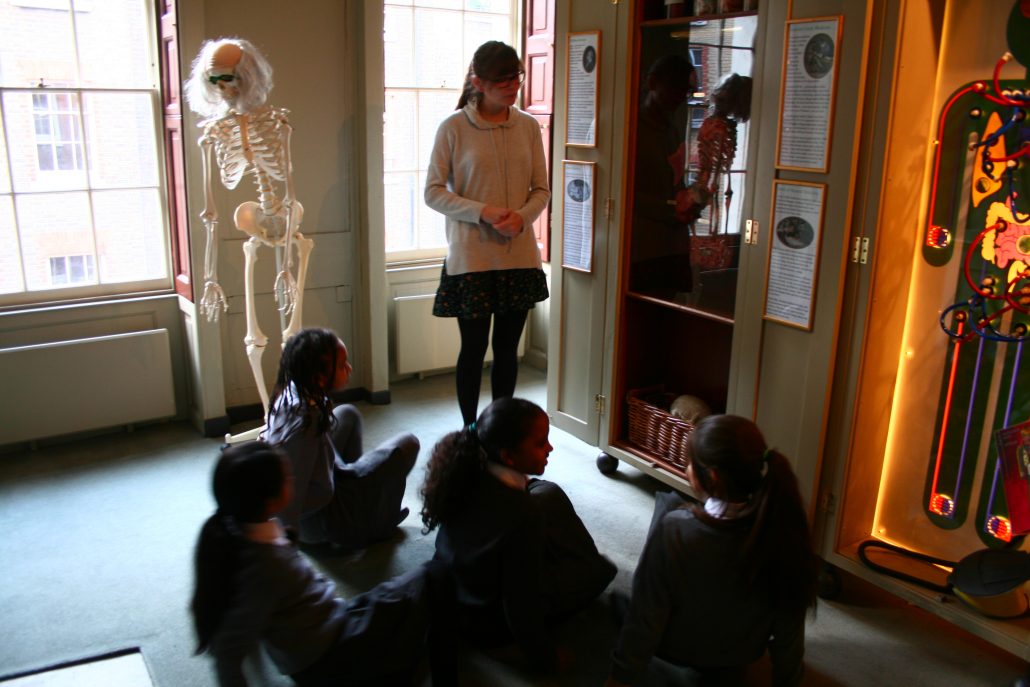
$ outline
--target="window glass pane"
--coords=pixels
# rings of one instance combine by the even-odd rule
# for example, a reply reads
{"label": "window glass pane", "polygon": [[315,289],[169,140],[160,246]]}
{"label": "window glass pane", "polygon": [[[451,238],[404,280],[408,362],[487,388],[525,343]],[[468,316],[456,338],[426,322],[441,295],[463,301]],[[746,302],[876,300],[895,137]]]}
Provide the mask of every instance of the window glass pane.
{"label": "window glass pane", "polygon": [[418,57],[415,61],[416,77],[416,85],[420,87],[461,89],[468,64],[453,46],[457,37],[462,35],[462,15],[456,12],[415,9],[415,22],[414,49]]}
{"label": "window glass pane", "polygon": [[467,0],[466,5],[466,9],[472,11],[489,12],[507,14],[511,12],[511,5],[510,0]]}
{"label": "window glass pane", "polygon": [[89,129],[90,181],[94,188],[157,186],[159,182],[157,154],[157,142],[155,138],[153,101],[147,93],[100,93],[84,95],[84,106],[88,113]]}
{"label": "window glass pane", "polygon": [[37,157],[38,167],[40,171],[51,171],[55,169],[54,158],[54,149],[52,145],[37,145]]}
{"label": "window glass pane", "polygon": [[57,135],[60,141],[73,141],[78,139],[76,123],[79,116],[72,117],[71,115],[59,115],[54,118],[57,124]]}
{"label": "window glass pane", "polygon": [[37,137],[37,141],[44,141],[49,140],[51,133],[51,119],[49,115],[45,114],[34,115],[35,131]]}
{"label": "window glass pane", "polygon": [[420,7],[446,9],[453,9],[460,10],[462,7],[462,0],[417,0],[414,4]]}
{"label": "window glass pane", "polygon": [[388,172],[397,171],[411,171],[417,168],[416,149],[416,92],[391,90],[386,93],[384,127],[384,170]]}
{"label": "window glass pane", "polygon": [[[147,88],[153,86],[154,77],[150,66],[152,61],[146,4],[135,0],[97,0],[87,3],[77,3],[76,24],[78,33],[82,87]],[[131,37],[131,40],[112,40],[112,36]]]}
{"label": "window glass pane", "polygon": [[504,16],[476,13],[469,13],[465,15],[464,28],[464,44],[465,54],[464,65],[469,64],[476,49],[485,42],[491,40],[500,40],[512,45],[510,19]]}
{"label": "window glass pane", "polygon": [[61,285],[66,284],[68,280],[67,267],[67,261],[65,257],[50,257],[51,283],[54,285]]}
{"label": "window glass pane", "polygon": [[500,40],[513,45],[517,43],[512,1],[507,0],[388,0],[384,5],[386,108],[384,132],[384,165],[386,192],[386,252],[408,252],[428,249],[437,252],[445,246],[445,217],[426,207],[422,199],[426,169],[438,128],[442,120],[454,113],[472,54],[486,40]]}
{"label": "window glass pane", "polygon": [[411,9],[388,7],[384,11],[384,44],[385,66],[384,81],[387,88],[413,86],[415,82],[414,71],[414,58],[412,50],[413,40],[413,14]]}
{"label": "window glass pane", "polygon": [[[41,80],[49,86],[72,86],[76,84],[76,69],[71,17],[69,11],[58,11],[23,6],[4,2],[0,31],[0,85],[12,87],[25,87],[36,86]],[[62,5],[67,8],[68,4],[65,0]]]}
{"label": "window glass pane", "polygon": [[158,189],[98,191],[93,194],[93,205],[96,228],[99,281],[106,284],[166,278],[168,274],[167,241],[162,218]]}
{"label": "window glass pane", "polygon": [[425,169],[428,164],[437,131],[441,122],[448,116],[453,113],[461,92],[453,89],[446,91],[420,91],[418,95],[418,150],[417,155],[420,169]]}
{"label": "window glass pane", "polygon": [[76,170],[76,158],[74,148],[74,144],[64,144],[55,146],[57,161],[57,170]]}
{"label": "window glass pane", "polygon": [[16,200],[28,290],[33,291],[52,288],[50,276],[50,258],[93,253],[93,241],[87,193],[55,193],[47,194],[18,196]]}
{"label": "window glass pane", "polygon": [[6,136],[4,125],[3,113],[0,110],[0,193],[11,193],[11,184],[7,159]]}
{"label": "window glass pane", "polygon": [[[418,213],[417,217],[418,225],[418,247],[424,249],[441,248],[446,246],[445,223],[445,216],[427,207],[424,202],[419,202],[417,206]],[[424,188],[425,180],[424,172],[419,175],[419,189]]]}
{"label": "window glass pane", "polygon": [[86,276],[84,266],[83,256],[71,256],[68,258],[69,268],[68,270],[70,282],[74,283],[80,283],[85,281]]}
{"label": "window glass pane", "polygon": [[385,221],[386,232],[385,241],[385,248],[387,252],[410,250],[417,247],[415,240],[415,220],[417,209],[423,205],[421,189],[416,187],[416,174],[408,171],[403,173],[388,173],[384,175]]}
{"label": "window glass pane", "polygon": [[[30,93],[4,92],[3,97],[6,133],[13,179],[13,190],[20,193],[31,192],[84,190],[88,183],[82,160],[81,141],[81,133],[75,131],[69,139],[50,136],[36,137],[36,121],[41,114],[33,114]],[[75,121],[74,128],[78,128],[77,117],[71,118]],[[77,97],[72,96],[72,101],[77,103]]]}
{"label": "window glass pane", "polygon": [[23,291],[21,254],[14,221],[12,196],[0,196],[0,246],[5,247],[0,252],[0,293],[16,293]]}

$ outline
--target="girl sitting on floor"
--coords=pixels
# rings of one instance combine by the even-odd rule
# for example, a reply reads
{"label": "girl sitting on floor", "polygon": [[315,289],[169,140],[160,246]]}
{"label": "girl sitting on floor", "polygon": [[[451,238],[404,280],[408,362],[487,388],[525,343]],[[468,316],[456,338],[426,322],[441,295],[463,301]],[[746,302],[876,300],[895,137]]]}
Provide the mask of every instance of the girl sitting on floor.
{"label": "girl sitting on floor", "polygon": [[565,656],[560,657],[550,632],[553,625],[583,608],[606,588],[616,574],[616,567],[599,552],[564,491],[554,483],[530,477],[543,474],[552,447],[548,440],[549,420],[542,408],[522,398],[501,398],[490,404],[469,428],[446,435],[432,450],[422,491],[424,505],[421,513],[426,533],[438,527],[435,559],[447,565],[455,577],[459,610],[458,627],[473,641],[486,647],[516,640],[534,666],[541,669],[565,668]]}
{"label": "girl sitting on floor", "polygon": [[748,669],[769,650],[772,661],[772,682],[776,687],[801,683],[806,609],[815,605],[817,585],[817,559],[812,550],[807,519],[794,474],[785,456],[767,446],[760,430],[749,420],[738,416],[718,415],[704,418],[690,436],[687,475],[696,492],[705,499],[703,505],[691,504],[672,494],[658,494],[652,526],[633,578],[632,595],[613,658],[613,667],[606,687],[617,687],[672,673],[676,684],[688,683],[684,672],[701,685],[747,685]]}
{"label": "girl sitting on floor", "polygon": [[218,510],[203,524],[195,554],[196,585],[191,608],[198,639],[197,653],[208,652],[214,657],[220,687],[246,686],[243,663],[261,644],[278,669],[301,687],[332,685],[411,685],[428,640],[434,685],[455,684],[454,653],[448,637],[453,630],[436,625],[452,616],[453,593],[442,567],[431,562],[347,601],[335,596],[333,583],[315,571],[287,537],[275,515],[291,501],[293,483],[289,463],[282,452],[259,440],[225,448],[214,471],[213,488]]}
{"label": "girl sitting on floor", "polygon": [[363,424],[361,414],[352,404],[342,404],[334,408],[330,393],[344,388],[352,371],[346,347],[332,330],[308,328],[299,332],[288,340],[283,350],[276,384],[268,412],[268,426],[263,438],[283,449],[289,457],[295,477],[295,497],[282,513],[282,519],[287,526],[298,530],[300,542],[312,544],[328,542],[343,550],[356,550],[389,537],[409,512],[401,506],[407,477],[418,455],[419,442],[413,434],[401,433],[364,455],[362,447]]}

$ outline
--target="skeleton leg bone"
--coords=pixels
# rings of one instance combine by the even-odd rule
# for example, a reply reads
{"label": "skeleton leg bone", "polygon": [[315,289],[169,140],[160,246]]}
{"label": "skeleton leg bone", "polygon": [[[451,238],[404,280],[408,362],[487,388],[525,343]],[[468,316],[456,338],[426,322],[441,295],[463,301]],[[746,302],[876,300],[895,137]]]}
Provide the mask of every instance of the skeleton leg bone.
{"label": "skeleton leg bone", "polygon": [[304,237],[300,232],[295,232],[292,243],[297,247],[298,259],[298,267],[296,285],[296,297],[288,326],[282,333],[282,341],[284,347],[287,340],[301,329],[304,290],[309,259],[314,243],[312,239]]}
{"label": "skeleton leg bone", "polygon": [[260,239],[253,236],[244,243],[245,264],[244,281],[247,331],[244,339],[247,355],[257,386],[262,403],[262,412],[266,415],[269,402],[269,397],[262,370],[261,361],[268,339],[259,326],[256,315],[254,283],[254,266],[257,260],[257,251],[261,244]]}

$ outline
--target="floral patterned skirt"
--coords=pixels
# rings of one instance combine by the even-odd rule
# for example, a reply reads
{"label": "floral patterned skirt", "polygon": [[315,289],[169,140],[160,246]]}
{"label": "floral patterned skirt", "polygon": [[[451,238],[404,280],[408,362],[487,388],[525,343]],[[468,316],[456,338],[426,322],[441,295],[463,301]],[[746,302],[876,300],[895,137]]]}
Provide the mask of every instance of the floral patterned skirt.
{"label": "floral patterned skirt", "polygon": [[434,303],[433,314],[438,317],[457,317],[467,319],[485,318],[492,314],[502,314],[531,309],[535,304],[549,297],[545,273],[539,268],[530,268],[473,272],[457,275],[447,275],[446,264],[441,272],[441,278]]}

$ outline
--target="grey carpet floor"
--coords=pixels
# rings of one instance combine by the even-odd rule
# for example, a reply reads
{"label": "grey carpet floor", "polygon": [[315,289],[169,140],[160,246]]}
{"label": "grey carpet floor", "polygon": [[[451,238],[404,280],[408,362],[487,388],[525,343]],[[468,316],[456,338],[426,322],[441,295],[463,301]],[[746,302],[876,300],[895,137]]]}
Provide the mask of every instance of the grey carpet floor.
{"label": "grey carpet floor", "polygon": [[[185,423],[169,423],[0,455],[0,677],[139,646],[156,687],[209,687],[216,684],[208,660],[192,655],[193,639],[187,608],[192,585],[191,556],[198,528],[213,508],[208,482],[220,441],[201,438]],[[1027,670],[1024,661],[848,575],[841,598],[821,604],[808,626],[807,684],[850,686],[878,684],[934,687],[945,681],[950,687],[1010,685]],[[433,535],[422,535],[417,515],[420,506],[417,494],[429,448],[445,432],[460,427],[451,374],[394,384],[390,406],[363,405],[368,446],[402,429],[415,432],[424,448],[409,480],[406,504],[412,511],[394,539],[348,559],[310,551],[313,562],[336,579],[344,596],[357,593],[432,556]],[[650,516],[653,493],[661,485],[624,464],[615,476],[602,476],[593,465],[597,450],[558,430],[552,430],[553,452],[546,476],[564,486],[600,547],[620,568],[612,589],[627,590]],[[524,673],[509,653],[463,655],[461,664],[464,686],[506,685],[601,686],[617,629],[604,596],[561,630],[561,638],[577,658],[568,675],[543,680]],[[544,374],[523,367],[518,393],[544,404]]]}

